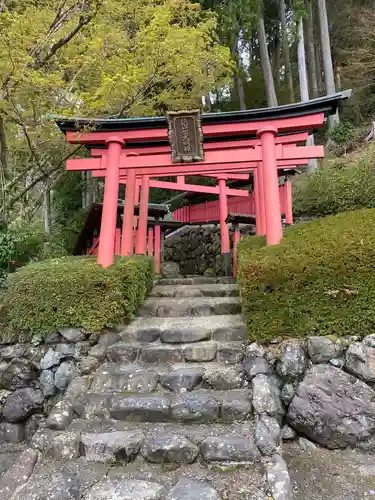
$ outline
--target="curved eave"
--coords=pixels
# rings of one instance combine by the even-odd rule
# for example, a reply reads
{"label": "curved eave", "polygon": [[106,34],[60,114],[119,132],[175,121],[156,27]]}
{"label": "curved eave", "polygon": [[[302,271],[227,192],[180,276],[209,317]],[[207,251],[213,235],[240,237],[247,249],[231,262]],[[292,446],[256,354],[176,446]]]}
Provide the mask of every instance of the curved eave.
{"label": "curved eave", "polygon": [[[258,121],[274,120],[286,118],[305,116],[310,114],[323,113],[327,117],[336,113],[341,101],[348,99],[351,95],[351,90],[347,90],[335,94],[318,98],[303,102],[275,107],[241,111],[202,114],[202,125],[217,124],[225,124]],[[56,116],[49,116],[55,121],[57,125],[63,133],[70,131],[79,131],[88,126],[96,131],[107,132],[162,128],[166,128],[168,125],[166,117],[155,117],[112,119],[68,118]]]}

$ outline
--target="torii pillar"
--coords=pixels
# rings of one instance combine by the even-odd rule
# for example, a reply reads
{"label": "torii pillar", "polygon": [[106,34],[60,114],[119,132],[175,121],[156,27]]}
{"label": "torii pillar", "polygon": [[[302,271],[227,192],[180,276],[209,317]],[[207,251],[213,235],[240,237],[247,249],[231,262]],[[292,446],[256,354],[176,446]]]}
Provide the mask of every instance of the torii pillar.
{"label": "torii pillar", "polygon": [[119,174],[121,150],[125,140],[116,136],[112,136],[105,142],[108,147],[107,162],[107,171],[105,181],[102,215],[101,224],[99,245],[98,250],[98,263],[105,268],[110,266],[114,260],[116,229],[119,182]]}
{"label": "torii pillar", "polygon": [[136,237],[136,254],[144,255],[146,254],[147,238],[148,208],[149,196],[149,188],[150,180],[149,176],[143,176],[142,183],[140,201],[139,215],[138,222],[138,229]]}
{"label": "torii pillar", "polygon": [[229,230],[228,225],[226,221],[228,216],[228,208],[226,188],[226,177],[218,177],[219,195],[220,223],[221,248],[222,262],[222,266],[225,276],[231,276],[231,266],[230,245],[230,241]]}
{"label": "torii pillar", "polygon": [[262,149],[262,161],[259,166],[262,173],[263,181],[264,205],[266,224],[266,229],[267,245],[273,245],[279,244],[282,239],[282,224],[280,210],[280,205],[279,184],[276,157],[276,153],[275,138],[278,132],[277,128],[272,126],[268,126],[258,131],[258,137],[260,137]]}

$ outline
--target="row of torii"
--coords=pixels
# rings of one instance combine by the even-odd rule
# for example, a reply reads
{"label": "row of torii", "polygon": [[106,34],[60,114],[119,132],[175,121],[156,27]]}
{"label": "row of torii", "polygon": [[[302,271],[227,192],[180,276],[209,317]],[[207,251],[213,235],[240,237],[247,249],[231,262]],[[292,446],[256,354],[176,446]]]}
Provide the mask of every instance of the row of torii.
{"label": "row of torii", "polygon": [[[126,184],[121,245],[121,255],[145,254],[147,245],[148,203],[150,187],[219,194],[220,214],[221,252],[224,257],[230,255],[230,240],[227,219],[228,213],[227,196],[250,196],[247,190],[227,188],[228,179],[247,180],[252,172],[254,177],[255,213],[258,234],[265,234],[269,245],[278,244],[282,238],[278,169],[290,169],[307,164],[310,159],[322,158],[325,154],[322,146],[302,146],[297,144],[305,144],[309,131],[324,125],[325,119],[324,112],[302,116],[267,120],[203,125],[203,136],[217,141],[204,143],[205,160],[192,163],[172,163],[170,146],[128,147],[126,143],[164,141],[168,139],[168,128],[104,131],[68,131],[66,135],[69,142],[83,144],[91,148],[92,159],[70,159],[67,163],[67,171],[92,171],[92,176],[105,178],[105,184],[98,254],[98,263],[106,268],[114,262],[119,184]],[[184,176],[205,176],[217,178],[217,186],[202,186],[187,184]],[[224,140],[234,136],[256,135],[256,139]],[[139,199],[140,187],[139,217],[135,228],[134,208]],[[153,178],[176,176],[178,182],[164,182]],[[291,204],[291,191],[289,186],[288,196]]]}

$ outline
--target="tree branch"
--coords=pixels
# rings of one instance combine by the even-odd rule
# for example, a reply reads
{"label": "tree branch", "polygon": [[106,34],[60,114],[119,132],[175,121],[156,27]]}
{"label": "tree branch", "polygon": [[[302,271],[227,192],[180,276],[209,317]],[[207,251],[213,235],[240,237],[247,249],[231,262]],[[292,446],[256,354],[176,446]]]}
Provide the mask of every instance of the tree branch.
{"label": "tree branch", "polygon": [[98,5],[93,13],[86,16],[82,14],[77,25],[65,36],[52,45],[49,51],[42,60],[36,60],[32,67],[35,69],[39,69],[43,67],[56,53],[60,49],[70,42],[81,30],[85,26],[91,22],[96,15],[98,10]]}
{"label": "tree branch", "polygon": [[80,144],[75,150],[71,152],[67,155],[59,162],[57,166],[53,167],[50,171],[44,172],[39,176],[37,177],[26,187],[16,196],[12,199],[6,204],[5,209],[9,209],[13,207],[15,203],[25,196],[35,185],[42,181],[55,172],[57,172],[68,159],[79,151],[83,147]]}
{"label": "tree branch", "polygon": [[3,116],[0,115],[0,172],[1,178],[5,179],[6,177],[7,172],[8,168],[7,156],[7,145],[6,140],[5,125]]}

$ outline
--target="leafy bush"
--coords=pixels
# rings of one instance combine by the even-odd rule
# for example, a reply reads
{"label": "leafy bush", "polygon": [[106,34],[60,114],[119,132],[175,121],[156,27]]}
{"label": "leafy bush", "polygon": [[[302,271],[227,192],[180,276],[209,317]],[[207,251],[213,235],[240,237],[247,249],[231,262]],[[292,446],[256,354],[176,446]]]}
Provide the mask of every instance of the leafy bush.
{"label": "leafy bush", "polygon": [[354,137],[355,133],[355,127],[351,122],[347,121],[342,121],[337,124],[329,131],[328,135],[336,144],[342,145],[349,142]]}
{"label": "leafy bush", "polygon": [[351,210],[357,210],[363,208],[375,208],[375,175],[374,171],[375,155],[375,146],[372,145],[359,155],[329,162],[322,167],[309,174],[303,174],[296,179],[293,186],[293,211],[296,216],[307,215],[323,216]]}
{"label": "leafy bush", "polygon": [[66,257],[28,265],[9,275],[6,283],[7,287],[2,300],[2,316],[12,331],[23,331],[41,334],[46,334],[58,328],[67,327],[79,327],[89,332],[95,332],[132,319],[146,296],[152,281],[152,259],[145,257],[119,258],[113,265],[105,269],[98,265],[95,258],[87,257]]}
{"label": "leafy bush", "polygon": [[239,282],[249,337],[265,341],[277,337],[304,337],[310,335],[363,335],[375,332],[375,209],[366,209],[328,217],[290,227],[286,231],[284,239],[279,245],[254,248],[253,237],[241,239],[238,247],[239,259]]}
{"label": "leafy bush", "polygon": [[18,220],[11,224],[0,228],[0,279],[4,278],[6,274],[27,263],[38,258],[42,255],[45,237],[41,224],[31,224]]}

